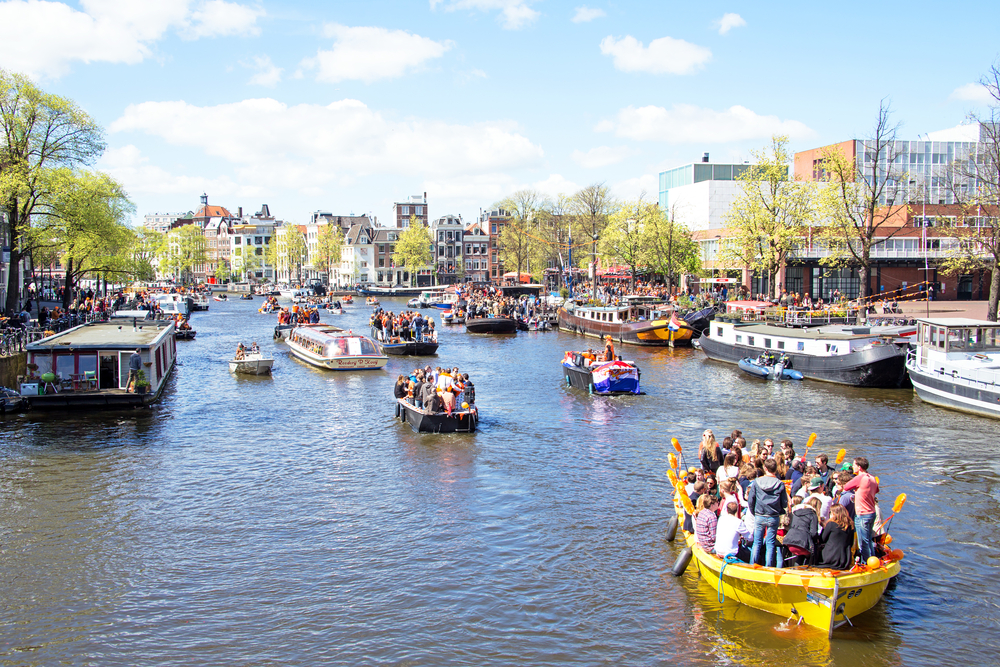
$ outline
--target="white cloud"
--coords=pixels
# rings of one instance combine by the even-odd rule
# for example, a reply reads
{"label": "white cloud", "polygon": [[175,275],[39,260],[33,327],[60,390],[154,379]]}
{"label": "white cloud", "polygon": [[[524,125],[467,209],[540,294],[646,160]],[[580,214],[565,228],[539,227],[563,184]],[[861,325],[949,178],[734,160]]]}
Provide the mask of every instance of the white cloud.
{"label": "white cloud", "polygon": [[635,178],[629,179],[615,183],[611,186],[611,190],[618,198],[635,200],[643,196],[646,201],[658,201],[658,176],[655,174],[647,174]]}
{"label": "white cloud", "polygon": [[631,36],[618,39],[608,35],[600,44],[601,53],[612,57],[616,69],[627,72],[644,72],[656,74],[689,74],[700,68],[711,59],[711,50],[679,39],[664,37],[651,41],[648,48]]}
{"label": "white cloud", "polygon": [[533,183],[531,187],[546,195],[554,200],[560,195],[571,196],[583,188],[579,185],[565,178],[559,174],[551,174],[547,179]]}
{"label": "white cloud", "polygon": [[718,29],[719,35],[726,35],[731,29],[745,26],[746,22],[739,14],[733,13],[726,13],[721,18],[714,22],[714,24]]}
{"label": "white cloud", "polygon": [[255,56],[251,63],[243,63],[243,66],[257,70],[247,83],[269,87],[273,87],[281,81],[283,69],[275,66],[268,55],[262,56]]}
{"label": "white cloud", "polygon": [[592,8],[585,6],[575,7],[575,14],[571,20],[575,23],[589,22],[595,19],[607,16],[603,9],[596,8]]}
{"label": "white cloud", "polygon": [[450,178],[496,175],[506,170],[538,165],[543,156],[542,150],[516,131],[512,124],[499,122],[459,125],[424,119],[388,120],[358,100],[344,99],[325,106],[310,104],[289,106],[272,99],[265,98],[201,108],[184,102],[147,102],[127,107],[122,117],[110,124],[110,133],[139,132],[160,137],[170,144],[197,149],[234,165],[237,183],[254,188],[284,188],[299,192],[351,182],[356,178],[372,175],[400,174],[444,181]]}
{"label": "white cloud", "polygon": [[332,50],[320,50],[315,57],[303,60],[301,66],[306,69],[317,69],[316,80],[331,83],[353,79],[370,83],[379,79],[396,78],[434,58],[439,58],[454,45],[449,41],[439,42],[400,30],[392,30],[376,27],[349,27],[336,24],[326,24],[324,28],[324,36],[336,39]]}
{"label": "white cloud", "polygon": [[[73,62],[99,62],[137,64],[152,54],[151,47],[171,28],[193,38],[229,33],[229,26],[237,26],[241,32],[253,33],[255,18],[264,14],[261,10],[252,10],[237,4],[211,0],[196,5],[192,12],[190,0],[158,0],[154,2],[137,2],[130,0],[80,0],[81,11],[61,2],[46,0],[9,0],[0,3],[0,25],[17,27],[6,31],[0,42],[0,67],[36,76],[57,77],[67,72]],[[228,22],[225,26],[213,26],[207,23],[221,17]],[[253,21],[249,20],[247,12],[253,13]]]}
{"label": "white cloud", "polygon": [[98,167],[109,173],[125,185],[130,195],[143,194],[176,194],[189,195],[193,192],[202,192],[209,191],[220,196],[235,195],[251,196],[259,193],[252,188],[244,188],[233,182],[229,177],[207,178],[172,174],[161,167],[149,164],[149,158],[144,157],[136,146],[130,144],[120,147],[108,148],[103,155]]}
{"label": "white cloud", "polygon": [[191,14],[191,28],[182,35],[186,38],[194,39],[205,37],[237,35],[260,35],[260,29],[256,24],[257,19],[265,15],[263,10],[221,0],[208,0]]}
{"label": "white cloud", "polygon": [[623,146],[614,147],[600,146],[585,152],[577,150],[572,153],[572,158],[576,163],[585,168],[599,168],[617,164],[635,153],[633,149]]}
{"label": "white cloud", "polygon": [[996,102],[989,92],[987,88],[978,83],[969,83],[956,88],[949,97],[949,99],[964,101],[969,101],[984,104],[991,104]]}
{"label": "white cloud", "polygon": [[499,10],[503,28],[515,30],[525,27],[537,19],[540,14],[528,6],[532,0],[430,0],[430,6],[433,11],[439,5],[446,11],[453,11],[461,9],[471,9],[486,12]]}
{"label": "white cloud", "polygon": [[775,116],[762,116],[742,106],[734,106],[722,112],[686,104],[677,104],[668,109],[656,106],[635,107],[629,106],[619,111],[616,119],[603,121],[596,126],[595,131],[612,131],[618,136],[641,141],[661,141],[671,143],[724,143],[767,138],[775,134],[784,134],[793,139],[809,138],[815,133],[802,122],[791,120],[782,120]]}

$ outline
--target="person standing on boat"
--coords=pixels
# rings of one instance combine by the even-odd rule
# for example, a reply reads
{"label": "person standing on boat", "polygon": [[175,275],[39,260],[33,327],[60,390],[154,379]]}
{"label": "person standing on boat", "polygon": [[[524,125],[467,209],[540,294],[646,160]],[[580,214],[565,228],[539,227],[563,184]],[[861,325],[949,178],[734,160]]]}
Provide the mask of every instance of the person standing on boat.
{"label": "person standing on boat", "polygon": [[857,534],[861,562],[865,563],[869,557],[873,555],[872,530],[875,522],[876,512],[875,497],[879,490],[879,486],[874,477],[868,473],[869,463],[866,457],[856,457],[853,462],[853,469],[855,477],[844,485],[843,491],[854,491],[855,515],[855,527]]}
{"label": "person standing on boat", "polygon": [[142,360],[140,351],[137,347],[129,359],[129,373],[126,388],[126,393],[129,393],[130,389],[137,380],[139,371],[141,370],[142,364]]}
{"label": "person standing on boat", "polygon": [[616,357],[615,356],[615,351],[612,337],[608,334],[605,338],[605,344],[604,361],[614,361]]}
{"label": "person standing on boat", "polygon": [[773,459],[767,459],[764,463],[764,476],[756,478],[749,486],[747,499],[749,510],[754,516],[754,539],[750,563],[757,563],[762,544],[765,548],[765,567],[783,567],[783,558],[781,553],[776,547],[777,530],[781,516],[788,510],[788,499],[783,481],[776,478],[777,462]]}

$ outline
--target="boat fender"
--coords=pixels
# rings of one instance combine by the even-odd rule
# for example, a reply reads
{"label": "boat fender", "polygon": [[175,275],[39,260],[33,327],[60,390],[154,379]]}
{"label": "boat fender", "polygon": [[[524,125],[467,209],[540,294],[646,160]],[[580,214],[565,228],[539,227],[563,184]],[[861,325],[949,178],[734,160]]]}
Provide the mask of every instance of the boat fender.
{"label": "boat fender", "polygon": [[674,516],[668,524],[666,531],[665,537],[668,542],[673,542],[675,538],[678,527],[679,522],[678,517]]}
{"label": "boat fender", "polygon": [[395,408],[395,413],[397,418],[399,418],[401,410],[401,407],[397,400],[397,402]]}
{"label": "boat fender", "polygon": [[671,571],[674,576],[679,576],[683,575],[693,556],[693,551],[690,547],[686,547],[679,555],[674,564]]}

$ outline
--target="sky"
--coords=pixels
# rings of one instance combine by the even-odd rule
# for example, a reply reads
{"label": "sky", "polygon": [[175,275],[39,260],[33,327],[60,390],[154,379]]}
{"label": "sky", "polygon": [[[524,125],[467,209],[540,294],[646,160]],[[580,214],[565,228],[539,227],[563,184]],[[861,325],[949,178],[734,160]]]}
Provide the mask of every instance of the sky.
{"label": "sky", "polygon": [[1000,3],[973,1],[952,12],[937,3],[651,2],[560,2],[553,0],[276,1],[180,0],[0,0],[0,68],[29,75],[43,90],[72,99],[106,129],[107,150],[94,166],[118,178],[137,207],[136,222],[148,213],[196,210],[203,191],[211,203],[253,214],[266,203],[277,218],[303,224],[316,209],[343,215],[368,213],[391,225],[392,203],[426,192],[431,218],[453,213],[472,223],[484,209],[521,188],[533,188],[553,199],[602,182],[619,198],[657,200],[657,173],[710,156],[713,162],[743,162],[778,134],[788,134],[793,152],[870,134],[882,99],[890,102],[901,140],[956,126],[989,107],[978,81],[1000,57],[995,28],[1000,18]]}

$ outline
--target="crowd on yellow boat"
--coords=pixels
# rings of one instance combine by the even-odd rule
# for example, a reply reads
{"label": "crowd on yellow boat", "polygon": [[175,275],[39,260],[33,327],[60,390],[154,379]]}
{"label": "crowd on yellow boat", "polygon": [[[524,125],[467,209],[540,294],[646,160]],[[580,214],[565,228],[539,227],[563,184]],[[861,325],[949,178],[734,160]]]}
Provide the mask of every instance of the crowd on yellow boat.
{"label": "crowd on yellow boat", "polygon": [[810,462],[808,443],[805,456],[797,456],[792,441],[784,438],[776,449],[773,439],[755,440],[749,447],[738,429],[718,443],[712,431],[706,429],[698,448],[698,465],[689,468],[682,482],[691,505],[685,502],[685,531],[694,534],[698,543],[706,552],[768,567],[802,565],[845,570],[885,552],[885,528],[876,497],[879,491],[878,478],[869,473],[869,461],[861,455],[845,463],[845,450],[840,450],[832,467],[827,454],[818,454]]}
{"label": "crowd on yellow boat", "polygon": [[399,375],[394,387],[394,396],[398,399],[403,399],[418,409],[432,414],[443,411],[450,417],[458,404],[463,410],[475,405],[475,387],[467,373],[461,373],[458,367],[448,368],[433,368],[429,365],[422,369],[415,369],[409,376]]}

